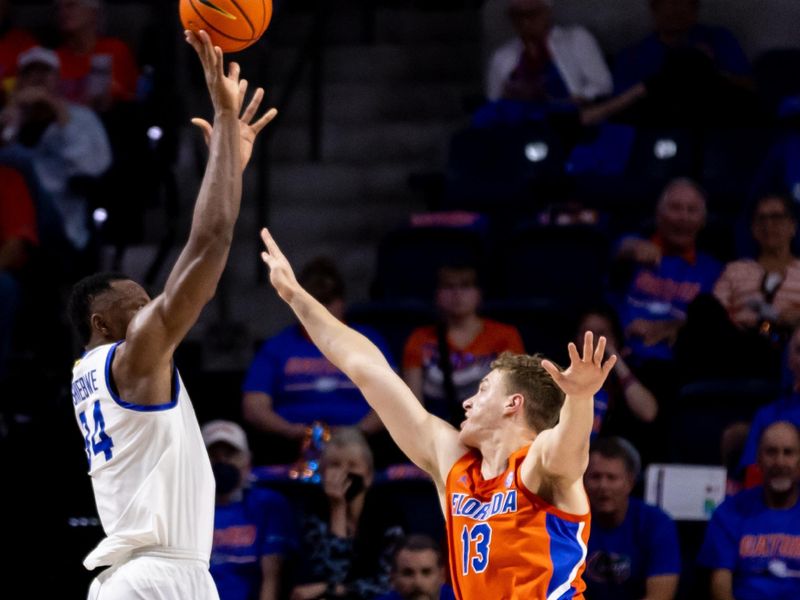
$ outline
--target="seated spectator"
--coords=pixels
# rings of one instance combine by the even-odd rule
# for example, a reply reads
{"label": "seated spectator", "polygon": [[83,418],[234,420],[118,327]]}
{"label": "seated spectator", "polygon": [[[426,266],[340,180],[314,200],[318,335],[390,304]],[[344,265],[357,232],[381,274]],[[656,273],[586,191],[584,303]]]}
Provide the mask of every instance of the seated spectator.
{"label": "seated spectator", "polygon": [[743,329],[758,330],[762,333],[786,336],[800,321],[800,260],[793,254],[791,246],[797,230],[797,224],[791,201],[787,198],[775,195],[766,195],[755,204],[751,219],[751,231],[758,247],[757,259],[741,259],[728,264],[714,287],[714,294],[726,309],[732,321]]}
{"label": "seated spectator", "polygon": [[780,421],[788,421],[800,428],[800,327],[797,327],[792,335],[787,346],[787,364],[791,379],[791,386],[784,395],[777,400],[764,406],[757,411],[750,427],[741,457],[741,466],[745,476],[745,487],[751,487],[763,481],[757,462],[758,444],[764,431],[770,424]]}
{"label": "seated spectator", "polygon": [[619,431],[632,421],[638,424],[654,422],[658,413],[658,402],[651,392],[642,384],[626,363],[623,357],[626,351],[621,344],[623,340],[622,329],[616,314],[611,307],[599,307],[585,312],[580,319],[575,340],[576,344],[583,341],[586,331],[592,331],[596,340],[600,336],[606,336],[606,354],[617,356],[617,363],[602,388],[594,397],[594,422],[592,432],[592,438],[601,433],[607,434],[609,430]]}
{"label": "seated spectator", "polygon": [[708,526],[697,562],[711,570],[710,597],[715,599],[760,600],[767,598],[791,599],[800,597],[800,504],[800,433],[795,425],[781,421],[768,426],[760,436],[757,463],[764,475],[764,485],[741,492],[727,499],[716,509]]}
{"label": "seated spectator", "polygon": [[[270,434],[252,437],[257,462],[266,461],[288,463],[297,458],[301,442],[314,422],[319,421],[330,426],[358,426],[366,435],[380,432],[383,426],[354,384],[322,355],[299,324],[293,324],[268,340],[261,347],[253,360],[243,383],[243,414],[245,419],[256,431]],[[345,312],[344,283],[334,264],[327,258],[317,258],[306,265],[299,275],[299,280],[305,289],[341,320]],[[391,362],[386,344],[374,330],[357,325],[356,329],[376,343]]]}
{"label": "seated spectator", "polygon": [[454,592],[450,586],[445,583],[445,574],[441,548],[433,539],[426,535],[414,534],[404,539],[395,551],[392,560],[390,579],[392,590],[389,594],[380,597],[380,600],[455,600]]}
{"label": "seated spectator", "polygon": [[496,50],[491,57],[487,74],[486,95],[492,101],[502,99],[539,102],[562,101],[581,104],[609,94],[612,89],[611,76],[600,49],[593,36],[582,26],[563,27],[552,24],[552,0],[509,0],[508,13],[518,37],[508,42]]}
{"label": "seated spectator", "polygon": [[33,35],[27,31],[13,26],[10,4],[9,0],[0,0],[0,105],[4,104],[3,99],[13,88],[17,70],[17,61],[20,54],[32,47],[37,45],[37,41]]}
{"label": "seated spectator", "polygon": [[437,325],[418,328],[411,333],[405,347],[403,359],[403,377],[411,390],[430,412],[458,426],[463,419],[462,401],[474,394],[480,381],[490,370],[490,363],[504,351],[523,353],[524,349],[521,337],[515,327],[479,317],[478,312],[482,297],[477,270],[470,266],[446,266],[439,269],[434,302],[441,315],[441,322]]}
{"label": "seated spectator", "polygon": [[390,560],[394,547],[403,535],[402,523],[394,521],[398,511],[386,506],[370,506],[368,491],[374,479],[373,460],[370,449],[361,433],[356,428],[341,428],[334,431],[330,440],[323,452],[321,464],[323,488],[328,501],[328,512],[323,516],[308,514],[304,520],[301,555],[303,562],[298,566],[299,580],[291,595],[292,600],[345,597],[351,599],[368,599],[389,592]]}
{"label": "seated spectator", "polygon": [[[615,90],[620,93],[643,83],[647,86],[648,119],[659,121],[673,119],[698,121],[704,118],[735,117],[735,108],[752,107],[755,97],[748,92],[752,85],[748,60],[734,36],[723,28],[698,23],[700,0],[649,0],[655,30],[637,44],[621,52],[616,61],[614,73]],[[738,122],[744,118],[740,112]]]}
{"label": "seated spectator", "polygon": [[31,249],[38,244],[38,234],[34,204],[23,176],[17,171],[5,166],[0,166],[0,380],[5,373],[7,359],[12,339],[15,317],[21,298],[21,285],[20,276],[29,259]]}
{"label": "seated spectator", "polygon": [[57,0],[57,16],[62,42],[57,50],[61,63],[61,82],[64,94],[68,100],[90,106],[101,113],[120,101],[131,101],[135,99],[138,79],[138,67],[133,53],[121,39],[100,35],[102,0]]}
{"label": "seated spectator", "polygon": [[251,465],[249,447],[244,430],[234,422],[217,420],[205,424],[202,429],[203,439],[209,454],[216,481],[216,495],[214,525],[214,537],[210,562],[210,570],[222,600],[277,600],[281,588],[284,558],[292,551],[296,550],[296,533],[293,529],[294,518],[287,502],[281,495],[271,491],[249,487]]}
{"label": "seated spectator", "polygon": [[672,346],[680,329],[686,320],[686,312],[690,303],[701,293],[710,292],[720,272],[720,265],[715,259],[696,248],[697,236],[706,223],[706,200],[700,188],[690,179],[676,179],[668,184],[657,204],[655,218],[655,232],[650,238],[626,237],[620,243],[617,254],[618,265],[632,267],[620,312],[633,363],[640,364],[648,360],[671,360]]}
{"label": "seated spectator", "polygon": [[596,438],[591,447],[589,463],[584,480],[591,507],[592,529],[589,540],[584,578],[587,584],[586,597],[595,600],[639,600],[643,598],[669,600],[675,597],[681,569],[681,560],[676,526],[670,517],[658,507],[648,505],[630,496],[639,475],[640,463],[638,454],[631,444],[621,437]]}
{"label": "seated spectator", "polygon": [[72,245],[79,253],[87,250],[92,236],[89,215],[88,199],[76,184],[83,178],[95,178],[104,173],[111,163],[111,152],[106,134],[100,121],[91,110],[65,100],[58,91],[59,58],[54,52],[40,47],[34,47],[20,55],[17,85],[9,103],[0,116],[3,139],[32,148],[34,166],[42,187],[52,198],[63,219],[65,232]]}

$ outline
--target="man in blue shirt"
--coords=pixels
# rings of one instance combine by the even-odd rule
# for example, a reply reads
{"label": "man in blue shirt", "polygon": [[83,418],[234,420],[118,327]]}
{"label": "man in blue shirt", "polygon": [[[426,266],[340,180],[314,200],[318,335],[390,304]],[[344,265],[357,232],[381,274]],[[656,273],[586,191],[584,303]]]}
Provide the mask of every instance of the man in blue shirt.
{"label": "man in blue shirt", "polygon": [[672,600],[677,589],[681,566],[676,526],[670,517],[660,509],[630,496],[640,469],[639,454],[630,443],[619,437],[599,437],[592,443],[588,468],[584,480],[591,507],[592,529],[589,541],[584,578],[587,584],[586,597],[595,600]]}
{"label": "man in blue shirt", "polygon": [[636,236],[626,237],[620,242],[616,258],[622,264],[628,263],[633,269],[619,311],[631,352],[630,363],[637,365],[648,360],[670,360],[673,356],[672,347],[680,329],[685,323],[689,304],[701,293],[710,293],[721,271],[719,262],[696,248],[697,237],[705,225],[706,215],[706,201],[701,189],[692,180],[681,178],[669,182],[657,203],[655,218],[655,233],[648,239]]}
{"label": "man in blue shirt", "polygon": [[390,579],[393,591],[386,595],[381,596],[379,600],[455,600],[454,593],[451,587],[445,583],[445,575],[441,548],[435,541],[425,534],[413,534],[403,540],[396,548],[393,556]]}
{"label": "man in blue shirt", "polygon": [[764,484],[731,497],[718,507],[712,516],[698,560],[700,564],[711,569],[711,597],[715,600],[759,600],[767,598],[778,600],[792,600],[800,597],[800,457],[800,432],[795,425],[786,421],[779,421],[767,427],[760,438],[757,462],[763,474]]}
{"label": "man in blue shirt", "polygon": [[216,493],[214,535],[210,565],[211,574],[217,586],[221,600],[276,600],[280,591],[283,562],[287,555],[296,548],[297,542],[292,511],[284,498],[275,492],[248,487],[250,472],[250,454],[245,432],[237,423],[217,420],[205,424],[202,429],[203,438],[211,461],[216,481]]}
{"label": "man in blue shirt", "polygon": [[[243,384],[243,414],[246,421],[257,431],[271,435],[269,453],[261,448],[266,446],[260,436],[252,438],[257,463],[287,463],[297,458],[301,442],[312,424],[318,421],[330,426],[358,426],[367,436],[381,431],[383,426],[354,384],[322,355],[299,324],[294,324],[266,341],[260,349],[251,364]],[[337,269],[329,259],[318,258],[307,264],[298,277],[302,284],[313,296],[341,320],[345,312],[344,283]],[[368,327],[353,327],[371,340],[391,362],[387,345],[377,333]]]}

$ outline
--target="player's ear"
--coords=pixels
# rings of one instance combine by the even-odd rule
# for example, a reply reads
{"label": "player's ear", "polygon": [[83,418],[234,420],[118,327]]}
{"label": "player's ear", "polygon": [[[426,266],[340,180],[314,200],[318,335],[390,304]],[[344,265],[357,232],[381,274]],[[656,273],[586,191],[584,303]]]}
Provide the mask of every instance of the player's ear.
{"label": "player's ear", "polygon": [[519,393],[515,393],[508,396],[507,395],[504,407],[507,413],[512,413],[522,410],[524,405],[524,396]]}
{"label": "player's ear", "polygon": [[93,313],[90,318],[92,329],[97,331],[106,336],[110,335],[110,330],[108,325],[104,318],[98,313]]}

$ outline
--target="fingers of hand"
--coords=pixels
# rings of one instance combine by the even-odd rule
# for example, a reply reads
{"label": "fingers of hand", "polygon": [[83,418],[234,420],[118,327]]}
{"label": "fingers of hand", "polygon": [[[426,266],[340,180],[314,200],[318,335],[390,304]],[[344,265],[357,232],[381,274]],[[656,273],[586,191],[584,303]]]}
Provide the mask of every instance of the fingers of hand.
{"label": "fingers of hand", "polygon": [[558,369],[553,363],[548,360],[542,360],[542,368],[550,374],[554,381],[559,381],[557,380],[561,377],[561,373]]}
{"label": "fingers of hand", "polygon": [[239,82],[240,71],[240,67],[238,63],[234,62],[230,62],[228,69],[228,77],[235,82]]}
{"label": "fingers of hand", "polygon": [[273,120],[278,113],[275,108],[272,108],[266,113],[251,126],[255,133],[258,134],[267,124]]}
{"label": "fingers of hand", "polygon": [[596,365],[600,365],[604,356],[606,347],[606,339],[604,336],[600,336],[597,346],[595,349],[594,354],[593,361]]}
{"label": "fingers of hand", "polygon": [[582,360],[587,362],[592,360],[593,352],[594,348],[593,339],[593,333],[587,330],[584,336],[584,344],[582,356]]}
{"label": "fingers of hand", "polygon": [[[241,121],[248,125],[253,118],[263,98],[264,92],[263,88],[258,87],[241,117]],[[241,98],[243,101],[243,94]]]}
{"label": "fingers of hand", "polygon": [[608,359],[602,367],[602,371],[605,378],[613,368],[617,361],[617,356],[612,354]]}
{"label": "fingers of hand", "polygon": [[241,79],[239,82],[239,88],[237,106],[238,109],[240,112],[244,102],[248,85],[248,81],[245,79]]}
{"label": "fingers of hand", "polygon": [[568,345],[568,351],[569,357],[572,363],[577,363],[581,361],[581,358],[578,353],[576,345],[572,341]]}

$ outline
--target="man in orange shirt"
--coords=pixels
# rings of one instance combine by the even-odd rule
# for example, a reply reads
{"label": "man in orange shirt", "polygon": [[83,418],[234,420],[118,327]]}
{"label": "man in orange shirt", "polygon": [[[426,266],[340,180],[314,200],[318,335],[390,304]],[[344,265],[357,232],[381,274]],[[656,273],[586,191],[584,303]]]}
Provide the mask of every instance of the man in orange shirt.
{"label": "man in orange shirt", "polygon": [[87,105],[99,111],[104,111],[117,101],[134,101],[139,73],[135,58],[126,44],[121,39],[99,35],[99,22],[102,5],[101,0],[57,0],[58,24],[64,42],[57,48],[61,66],[61,76],[64,95],[71,101]]}
{"label": "man in orange shirt", "polygon": [[573,343],[569,343],[570,367],[562,372],[551,362],[538,356],[503,354],[492,365],[492,371],[481,381],[476,394],[463,402],[466,416],[459,430],[427,412],[373,344],[335,318],[298,284],[290,265],[266,229],[261,234],[267,250],[261,254],[270,271],[270,281],[282,299],[288,303],[318,348],[357,385],[400,447],[412,461],[432,476],[447,520],[450,570],[456,597],[462,600],[484,598],[513,600],[582,598],[585,585],[580,576],[585,566],[590,517],[582,477],[588,463],[590,434],[593,420],[593,394],[599,390],[617,359],[613,356],[604,362],[605,338],[601,337],[595,346],[592,332],[585,333],[582,356]]}

